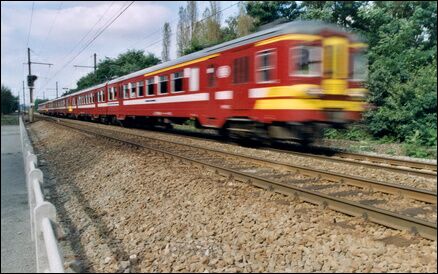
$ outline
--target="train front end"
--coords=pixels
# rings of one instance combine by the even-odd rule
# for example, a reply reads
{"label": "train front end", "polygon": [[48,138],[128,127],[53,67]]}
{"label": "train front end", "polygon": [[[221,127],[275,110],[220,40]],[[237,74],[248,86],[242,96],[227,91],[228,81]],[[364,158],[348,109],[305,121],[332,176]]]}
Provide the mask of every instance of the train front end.
{"label": "train front end", "polygon": [[366,44],[357,40],[347,33],[323,30],[316,34],[290,34],[280,37],[259,43],[255,46],[270,48],[276,44],[280,56],[285,56],[278,59],[278,66],[281,70],[278,85],[264,88],[264,96],[255,102],[254,107],[255,111],[265,111],[264,118],[268,109],[273,118],[266,130],[271,139],[294,140],[304,144],[308,144],[322,137],[323,130],[327,128],[343,128],[352,123],[360,120],[366,107],[366,98],[367,90],[364,85],[367,75]]}

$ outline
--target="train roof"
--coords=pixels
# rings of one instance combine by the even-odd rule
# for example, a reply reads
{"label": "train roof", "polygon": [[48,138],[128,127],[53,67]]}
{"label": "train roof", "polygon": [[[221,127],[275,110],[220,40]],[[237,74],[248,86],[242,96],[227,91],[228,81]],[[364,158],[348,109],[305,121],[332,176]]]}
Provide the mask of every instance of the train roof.
{"label": "train roof", "polygon": [[320,21],[293,21],[287,23],[281,24],[271,28],[253,33],[246,36],[229,41],[198,51],[194,53],[177,58],[173,60],[162,63],[122,76],[116,78],[100,84],[76,92],[47,102],[49,102],[75,95],[95,89],[105,86],[107,84],[111,84],[152,72],[168,67],[200,58],[227,50],[233,48],[253,43],[273,37],[285,34],[297,33],[302,34],[318,34],[325,30],[344,33],[353,41],[356,42],[362,41],[359,37],[336,25],[327,23]]}

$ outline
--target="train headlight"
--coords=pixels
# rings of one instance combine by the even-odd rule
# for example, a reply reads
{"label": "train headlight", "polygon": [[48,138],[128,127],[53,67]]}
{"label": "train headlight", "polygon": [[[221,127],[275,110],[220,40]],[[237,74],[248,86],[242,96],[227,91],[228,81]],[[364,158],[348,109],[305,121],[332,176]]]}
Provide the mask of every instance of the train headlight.
{"label": "train headlight", "polygon": [[321,88],[317,88],[313,87],[312,88],[308,88],[306,91],[307,94],[311,96],[319,96],[323,94],[323,90]]}

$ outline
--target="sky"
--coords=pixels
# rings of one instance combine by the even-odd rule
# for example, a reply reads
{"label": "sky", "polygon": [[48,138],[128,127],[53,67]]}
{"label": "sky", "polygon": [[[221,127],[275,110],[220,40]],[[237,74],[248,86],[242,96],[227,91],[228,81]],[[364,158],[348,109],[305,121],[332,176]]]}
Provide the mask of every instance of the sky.
{"label": "sky", "polygon": [[[32,64],[31,70],[33,75],[37,75],[39,79],[35,83],[34,98],[41,98],[52,99],[56,97],[55,86],[58,81],[59,96],[68,88],[76,88],[76,83],[80,78],[93,70],[93,68],[74,67],[74,65],[93,66],[93,54],[96,53],[98,62],[106,57],[114,58],[130,49],[144,50],[145,53],[150,52],[161,58],[162,42],[162,27],[165,22],[170,22],[172,31],[170,55],[171,59],[176,59],[176,37],[175,33],[178,20],[178,10],[180,6],[186,6],[185,1],[136,1],[131,5],[105,30],[92,43],[91,40],[125,8],[133,1],[1,1],[1,84],[9,87],[14,95],[19,95],[21,104],[23,95],[22,81],[25,80],[25,90],[26,104],[29,104],[29,92],[26,80],[28,72],[27,58],[27,48],[31,48],[31,62],[49,63],[53,66]],[[220,1],[220,7],[222,11],[222,25],[229,16],[238,14],[238,1]],[[208,1],[198,1],[198,20],[202,19],[203,10],[209,5]]]}

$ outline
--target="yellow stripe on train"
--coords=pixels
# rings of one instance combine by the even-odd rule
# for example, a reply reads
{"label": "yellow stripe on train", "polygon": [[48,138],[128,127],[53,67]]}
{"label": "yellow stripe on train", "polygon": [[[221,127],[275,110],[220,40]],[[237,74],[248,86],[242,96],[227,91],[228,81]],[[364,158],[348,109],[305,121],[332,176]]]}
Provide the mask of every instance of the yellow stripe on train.
{"label": "yellow stripe on train", "polygon": [[254,109],[263,110],[321,110],[327,108],[337,108],[342,109],[346,111],[364,111],[365,102],[351,101],[328,100],[314,99],[260,99],[255,102]]}

